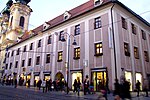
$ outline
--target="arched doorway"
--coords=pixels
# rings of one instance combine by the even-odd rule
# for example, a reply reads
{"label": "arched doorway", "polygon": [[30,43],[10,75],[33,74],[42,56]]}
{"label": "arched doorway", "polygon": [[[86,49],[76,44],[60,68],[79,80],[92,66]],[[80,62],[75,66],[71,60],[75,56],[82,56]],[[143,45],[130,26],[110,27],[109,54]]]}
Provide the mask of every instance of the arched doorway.
{"label": "arched doorway", "polygon": [[60,72],[58,72],[55,76],[55,80],[62,80],[60,81],[64,80],[64,77],[62,73]]}

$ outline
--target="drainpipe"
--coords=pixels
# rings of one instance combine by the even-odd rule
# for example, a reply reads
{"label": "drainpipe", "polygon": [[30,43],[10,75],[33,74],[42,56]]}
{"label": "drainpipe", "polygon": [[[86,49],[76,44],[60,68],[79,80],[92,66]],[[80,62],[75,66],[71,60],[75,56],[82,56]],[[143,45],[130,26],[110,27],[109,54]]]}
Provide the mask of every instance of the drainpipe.
{"label": "drainpipe", "polygon": [[112,12],[114,5],[115,7],[115,2],[111,1],[113,2],[113,6],[111,8],[111,16],[112,30],[113,41],[114,53],[114,57],[115,71],[115,82],[117,79],[117,71],[116,58],[116,54],[115,41],[114,36],[115,38],[114,33],[114,27],[113,16],[113,12]]}

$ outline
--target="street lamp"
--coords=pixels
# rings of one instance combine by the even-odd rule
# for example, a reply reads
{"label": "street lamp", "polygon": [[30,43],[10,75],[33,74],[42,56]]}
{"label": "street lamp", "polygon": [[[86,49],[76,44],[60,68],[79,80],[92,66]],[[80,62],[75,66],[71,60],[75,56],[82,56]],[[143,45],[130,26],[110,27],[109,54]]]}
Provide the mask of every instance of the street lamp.
{"label": "street lamp", "polygon": [[[68,36],[68,55],[67,64],[68,62],[67,67],[67,95],[69,92],[69,85],[68,87],[69,80],[69,76],[70,72],[69,74],[70,70],[69,68],[70,64],[70,58],[69,60],[70,54],[70,37],[73,36],[74,38],[74,35],[66,33],[65,33],[62,35],[67,34]],[[66,40],[63,35],[61,38],[62,43],[63,42],[67,41]],[[74,39],[74,40],[72,44],[73,45],[77,45],[75,38]]]}

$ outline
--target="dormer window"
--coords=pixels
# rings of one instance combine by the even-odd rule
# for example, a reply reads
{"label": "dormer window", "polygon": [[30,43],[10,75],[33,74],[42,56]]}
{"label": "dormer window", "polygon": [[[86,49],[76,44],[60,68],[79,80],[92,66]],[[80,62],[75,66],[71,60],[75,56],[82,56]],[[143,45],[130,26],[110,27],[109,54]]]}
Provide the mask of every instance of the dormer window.
{"label": "dormer window", "polygon": [[94,4],[95,6],[99,5],[103,3],[103,0],[94,0]]}
{"label": "dormer window", "polygon": [[43,30],[45,30],[49,28],[50,26],[51,25],[47,22],[46,21],[43,25]]}
{"label": "dormer window", "polygon": [[64,14],[64,20],[66,20],[70,18],[71,16],[71,15],[67,10]]}

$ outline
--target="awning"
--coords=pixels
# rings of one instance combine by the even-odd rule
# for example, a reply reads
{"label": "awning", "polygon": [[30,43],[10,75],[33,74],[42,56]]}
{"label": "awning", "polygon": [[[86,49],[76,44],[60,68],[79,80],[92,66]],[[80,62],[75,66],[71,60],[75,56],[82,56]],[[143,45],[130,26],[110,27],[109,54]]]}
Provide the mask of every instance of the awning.
{"label": "awning", "polygon": [[49,74],[50,76],[51,72],[52,71],[46,71],[42,73],[45,74]]}
{"label": "awning", "polygon": [[36,76],[39,76],[40,74],[40,72],[34,72],[35,77]]}

